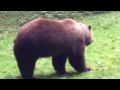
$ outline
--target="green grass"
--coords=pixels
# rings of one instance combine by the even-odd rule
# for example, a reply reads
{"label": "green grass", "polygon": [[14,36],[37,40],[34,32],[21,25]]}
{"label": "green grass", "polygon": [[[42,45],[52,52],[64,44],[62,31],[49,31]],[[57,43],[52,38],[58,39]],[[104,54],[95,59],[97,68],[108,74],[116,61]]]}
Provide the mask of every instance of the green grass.
{"label": "green grass", "polygon": [[[35,77],[45,79],[119,79],[120,77],[120,54],[119,56],[120,50],[120,12],[110,12],[112,13],[108,13],[91,16],[87,16],[83,17],[83,16],[81,17],[85,19],[81,19],[81,18],[76,19],[77,21],[92,25],[92,29],[94,34],[94,41],[90,46],[86,47],[86,53],[85,51],[86,61],[87,67],[91,67],[92,71],[84,73],[79,74],[73,69],[69,63],[68,61],[66,64],[66,71],[71,73],[69,75],[57,76],[52,66],[51,58],[42,58],[37,61],[35,70],[34,75]],[[38,15],[33,12],[10,12],[4,11],[6,12],[0,12],[0,58],[0,79],[17,79],[21,78],[13,52],[13,41],[15,37],[17,32],[22,25],[26,22],[38,17],[40,16]]]}

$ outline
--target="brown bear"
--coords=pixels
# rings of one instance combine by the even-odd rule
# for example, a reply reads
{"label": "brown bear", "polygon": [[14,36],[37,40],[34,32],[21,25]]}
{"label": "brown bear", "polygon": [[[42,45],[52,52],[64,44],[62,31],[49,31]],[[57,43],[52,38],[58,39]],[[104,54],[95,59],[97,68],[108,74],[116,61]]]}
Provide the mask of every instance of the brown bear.
{"label": "brown bear", "polygon": [[52,63],[54,68],[58,74],[62,74],[62,75],[66,73],[65,66],[65,64],[68,57],[69,59],[69,61],[72,67],[78,72],[83,72],[90,71],[90,68],[86,68],[85,59],[85,46],[91,44],[93,40],[93,36],[90,25],[82,24],[79,23],[72,19],[56,20],[42,18],[40,19],[36,19],[24,25],[19,31],[15,40],[14,41],[14,54],[16,58],[17,63],[21,74],[24,79],[32,79],[33,77],[35,65],[36,62],[39,57],[47,57],[52,56]]}

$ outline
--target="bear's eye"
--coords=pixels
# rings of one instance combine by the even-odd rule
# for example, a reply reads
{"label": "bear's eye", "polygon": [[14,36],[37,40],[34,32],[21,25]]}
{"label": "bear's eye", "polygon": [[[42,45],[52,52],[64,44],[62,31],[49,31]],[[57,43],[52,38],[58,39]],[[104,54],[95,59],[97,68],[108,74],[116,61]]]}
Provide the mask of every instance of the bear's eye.
{"label": "bear's eye", "polygon": [[91,29],[91,25],[88,25],[88,28]]}

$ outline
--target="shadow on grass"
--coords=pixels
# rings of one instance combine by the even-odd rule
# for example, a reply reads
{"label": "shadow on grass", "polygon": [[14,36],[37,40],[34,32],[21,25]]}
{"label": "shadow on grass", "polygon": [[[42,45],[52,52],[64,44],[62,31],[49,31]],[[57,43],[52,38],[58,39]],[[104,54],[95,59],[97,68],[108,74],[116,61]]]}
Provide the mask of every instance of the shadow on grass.
{"label": "shadow on grass", "polygon": [[80,75],[80,73],[74,72],[70,72],[68,73],[63,75],[59,75],[55,73],[48,74],[44,75],[36,75],[34,76],[38,79],[69,79],[73,77],[75,75]]}
{"label": "shadow on grass", "polygon": [[[71,79],[71,78],[75,76],[73,75],[82,75],[80,73],[74,72],[69,72],[69,73],[62,75],[58,75],[55,73],[48,74],[44,75],[45,74],[39,75],[35,75],[33,76],[37,79]],[[12,78],[8,77],[5,78],[8,79],[6,78],[13,79],[22,79],[22,77],[21,76],[17,76],[14,78],[10,77]]]}

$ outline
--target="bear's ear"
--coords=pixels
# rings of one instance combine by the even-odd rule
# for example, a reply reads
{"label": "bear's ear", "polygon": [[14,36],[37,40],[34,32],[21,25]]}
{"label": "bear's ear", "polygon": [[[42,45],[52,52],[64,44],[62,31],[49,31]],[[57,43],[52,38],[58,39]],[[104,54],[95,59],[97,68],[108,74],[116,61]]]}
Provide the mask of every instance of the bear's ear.
{"label": "bear's ear", "polygon": [[91,25],[88,25],[88,28],[91,29]]}

